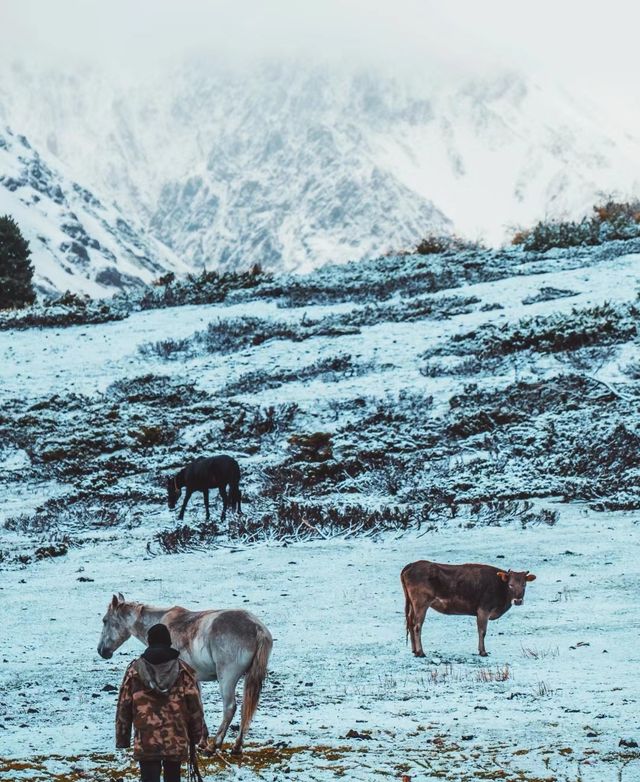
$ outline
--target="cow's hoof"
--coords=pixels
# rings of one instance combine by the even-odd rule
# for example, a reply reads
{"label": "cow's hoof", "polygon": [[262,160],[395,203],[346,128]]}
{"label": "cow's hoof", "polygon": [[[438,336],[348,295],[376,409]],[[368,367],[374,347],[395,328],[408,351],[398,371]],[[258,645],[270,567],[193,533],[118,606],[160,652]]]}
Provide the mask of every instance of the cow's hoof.
{"label": "cow's hoof", "polygon": [[481,651],[483,652],[479,652],[479,656],[484,657],[488,657],[488,653],[485,651]]}
{"label": "cow's hoof", "polygon": [[421,658],[423,658],[425,657],[425,653],[422,651],[416,651],[415,653],[414,651],[414,656]]}
{"label": "cow's hoof", "polygon": [[237,757],[242,755],[242,747],[240,747],[234,746],[232,749],[230,754]]}

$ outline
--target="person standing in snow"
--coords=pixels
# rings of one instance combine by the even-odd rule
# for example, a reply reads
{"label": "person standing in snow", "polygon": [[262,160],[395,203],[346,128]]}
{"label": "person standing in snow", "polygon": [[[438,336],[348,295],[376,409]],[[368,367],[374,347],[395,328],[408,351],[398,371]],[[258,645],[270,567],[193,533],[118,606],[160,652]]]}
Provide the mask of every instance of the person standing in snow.
{"label": "person standing in snow", "polygon": [[160,782],[161,771],[165,782],[179,782],[182,762],[189,761],[191,778],[199,779],[194,746],[200,741],[204,728],[204,717],[199,688],[192,668],[179,659],[179,652],[171,646],[169,629],[164,624],[156,624],[149,629],[147,637],[149,645],[143,654],[128,666],[120,689],[116,718],[116,748],[130,748],[131,731],[134,727],[134,741],[133,754],[140,766],[141,782]]}

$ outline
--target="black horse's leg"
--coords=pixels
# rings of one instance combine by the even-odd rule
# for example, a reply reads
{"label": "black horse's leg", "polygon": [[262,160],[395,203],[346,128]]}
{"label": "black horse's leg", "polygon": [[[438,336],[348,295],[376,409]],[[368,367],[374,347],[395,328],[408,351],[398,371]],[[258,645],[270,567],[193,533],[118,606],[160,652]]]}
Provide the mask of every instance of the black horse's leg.
{"label": "black horse's leg", "polygon": [[186,507],[189,500],[192,494],[192,490],[187,488],[185,493],[185,497],[178,517],[181,520],[183,520]]}
{"label": "black horse's leg", "polygon": [[209,495],[209,491],[208,488],[203,490],[204,501],[206,512],[206,520],[208,521],[210,518]]}
{"label": "black horse's leg", "polygon": [[219,488],[219,494],[222,499],[223,503],[223,508],[221,517],[221,521],[224,521],[226,515],[226,511],[228,506],[228,497],[225,486],[221,485]]}

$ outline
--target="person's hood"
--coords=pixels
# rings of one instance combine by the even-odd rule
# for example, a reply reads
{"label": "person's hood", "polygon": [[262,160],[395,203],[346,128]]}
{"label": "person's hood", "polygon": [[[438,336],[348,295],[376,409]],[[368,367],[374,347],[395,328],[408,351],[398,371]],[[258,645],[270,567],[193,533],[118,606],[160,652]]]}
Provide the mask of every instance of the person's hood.
{"label": "person's hood", "polygon": [[155,645],[153,644],[148,646],[142,655],[147,662],[156,665],[177,658],[179,655],[179,651],[167,645]]}
{"label": "person's hood", "polygon": [[156,663],[150,662],[144,655],[138,659],[136,667],[139,676],[146,688],[161,694],[167,694],[175,684],[180,673],[180,667],[177,655],[167,660]]}

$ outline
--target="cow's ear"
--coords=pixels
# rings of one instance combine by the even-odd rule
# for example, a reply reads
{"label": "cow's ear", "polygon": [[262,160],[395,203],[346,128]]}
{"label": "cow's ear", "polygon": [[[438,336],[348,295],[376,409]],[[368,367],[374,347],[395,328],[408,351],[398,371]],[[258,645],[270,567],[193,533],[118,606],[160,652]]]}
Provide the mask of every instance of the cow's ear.
{"label": "cow's ear", "polygon": [[125,601],[124,595],[120,592],[118,594],[118,600],[119,604],[123,604]]}
{"label": "cow's ear", "polygon": [[118,606],[118,597],[114,594],[112,597],[111,603],[110,605],[113,610],[115,610]]}
{"label": "cow's ear", "polygon": [[536,580],[536,575],[529,573],[526,577],[526,581],[529,582]]}
{"label": "cow's ear", "polygon": [[500,578],[505,582],[509,581],[508,580],[508,575],[506,572],[502,571],[498,571],[496,575]]}

